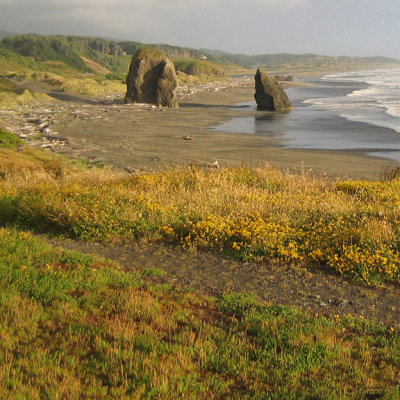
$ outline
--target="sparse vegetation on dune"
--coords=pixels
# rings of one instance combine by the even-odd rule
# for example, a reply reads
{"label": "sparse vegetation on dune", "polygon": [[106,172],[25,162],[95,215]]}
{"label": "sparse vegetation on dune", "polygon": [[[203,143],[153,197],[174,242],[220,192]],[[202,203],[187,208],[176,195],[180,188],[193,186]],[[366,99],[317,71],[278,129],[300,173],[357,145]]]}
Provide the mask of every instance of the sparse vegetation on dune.
{"label": "sparse vegetation on dune", "polygon": [[78,76],[72,77],[64,77],[56,74],[39,72],[31,75],[31,77],[35,80],[47,83],[66,92],[72,92],[90,95],[94,95],[121,94],[126,90],[126,86],[120,81],[107,79],[103,76],[98,76],[94,75],[89,77]]}

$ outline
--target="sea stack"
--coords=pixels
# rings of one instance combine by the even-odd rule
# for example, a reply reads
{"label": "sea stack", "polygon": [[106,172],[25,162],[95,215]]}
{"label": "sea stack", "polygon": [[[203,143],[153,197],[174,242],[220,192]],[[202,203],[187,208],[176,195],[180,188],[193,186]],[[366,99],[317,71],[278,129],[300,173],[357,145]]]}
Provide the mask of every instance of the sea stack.
{"label": "sea stack", "polygon": [[125,103],[144,103],[153,104],[158,106],[171,107],[180,107],[176,95],[177,81],[175,67],[171,60],[156,49],[143,47],[137,51],[137,52],[132,58],[127,79],[127,92],[125,96]]}
{"label": "sea stack", "polygon": [[265,71],[258,69],[255,78],[255,88],[256,92],[254,96],[259,110],[278,111],[287,111],[293,109],[293,107],[288,97],[282,88],[276,80]]}

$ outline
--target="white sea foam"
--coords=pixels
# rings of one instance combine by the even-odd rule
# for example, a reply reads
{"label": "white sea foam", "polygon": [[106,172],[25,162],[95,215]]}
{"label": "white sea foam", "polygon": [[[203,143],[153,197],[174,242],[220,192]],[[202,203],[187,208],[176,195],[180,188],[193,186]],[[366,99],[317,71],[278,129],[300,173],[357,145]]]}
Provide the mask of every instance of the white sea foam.
{"label": "white sea foam", "polygon": [[340,97],[322,98],[306,100],[304,103],[311,104],[313,108],[317,109],[328,110],[349,120],[363,122],[373,125],[394,129],[395,131],[400,132],[400,69],[382,69],[371,71],[360,71],[327,75],[321,79],[326,82],[345,83],[351,82],[369,84],[366,88],[355,90],[347,95]]}

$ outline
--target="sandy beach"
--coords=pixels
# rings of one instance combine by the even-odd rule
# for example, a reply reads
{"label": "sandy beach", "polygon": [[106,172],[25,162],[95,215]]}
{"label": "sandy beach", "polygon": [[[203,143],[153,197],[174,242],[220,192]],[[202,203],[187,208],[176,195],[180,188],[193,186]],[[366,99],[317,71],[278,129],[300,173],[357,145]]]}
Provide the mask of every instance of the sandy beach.
{"label": "sandy beach", "polygon": [[[290,113],[285,114],[257,111],[255,106],[253,80],[247,77],[229,82],[218,82],[180,89],[180,109],[157,108],[146,104],[124,105],[121,97],[109,97],[95,100],[84,96],[65,93],[43,86],[34,89],[44,91],[56,100],[51,104],[41,104],[21,107],[13,110],[1,110],[0,117],[5,121],[5,127],[36,146],[49,148],[73,157],[81,157],[130,170],[154,170],[178,164],[196,163],[200,165],[207,165],[218,161],[219,166],[256,165],[261,162],[280,168],[291,168],[334,177],[365,178],[379,178],[383,168],[400,165],[394,160],[370,155],[384,155],[395,149],[398,142],[398,133],[388,129],[350,121],[330,113],[317,111],[304,104],[302,100],[317,96],[324,96],[327,89],[318,84],[318,77],[287,84],[285,88],[295,107]],[[46,121],[50,127],[50,135],[46,135],[36,142],[29,139],[40,133],[31,121]],[[350,89],[332,86],[330,93],[347,93]]]}
{"label": "sandy beach", "polygon": [[[220,166],[245,164],[254,166],[260,161],[282,168],[303,168],[317,174],[356,178],[370,178],[379,177],[382,168],[396,165],[396,163],[382,158],[367,156],[363,150],[332,150],[298,149],[283,147],[282,142],[276,135],[256,135],[220,132],[209,128],[239,117],[259,117],[261,113],[236,104],[253,101],[254,88],[247,86],[227,90],[196,94],[182,101],[180,109],[147,109],[136,105],[132,106],[119,104],[109,107],[99,108],[96,117],[89,117],[93,113],[87,105],[88,117],[69,120],[61,120],[54,126],[60,135],[69,139],[70,145],[63,150],[68,153],[106,162],[118,167],[128,167],[142,170],[163,168],[170,165],[190,163],[194,161],[200,164],[212,163],[217,160]],[[337,117],[333,124],[354,124]],[[189,136],[194,140],[184,140],[184,136]]]}

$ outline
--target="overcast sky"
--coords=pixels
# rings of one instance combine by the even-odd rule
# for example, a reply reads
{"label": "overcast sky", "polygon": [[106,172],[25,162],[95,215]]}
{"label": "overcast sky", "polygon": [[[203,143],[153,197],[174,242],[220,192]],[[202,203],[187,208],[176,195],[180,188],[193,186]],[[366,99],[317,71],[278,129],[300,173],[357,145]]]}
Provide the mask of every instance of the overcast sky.
{"label": "overcast sky", "polygon": [[365,56],[382,55],[400,58],[400,0],[0,0],[0,29],[19,33],[68,34],[100,36],[154,43],[165,43],[198,48],[220,49],[237,53],[257,54],[283,52],[298,53],[310,52],[329,55],[352,55]]}

